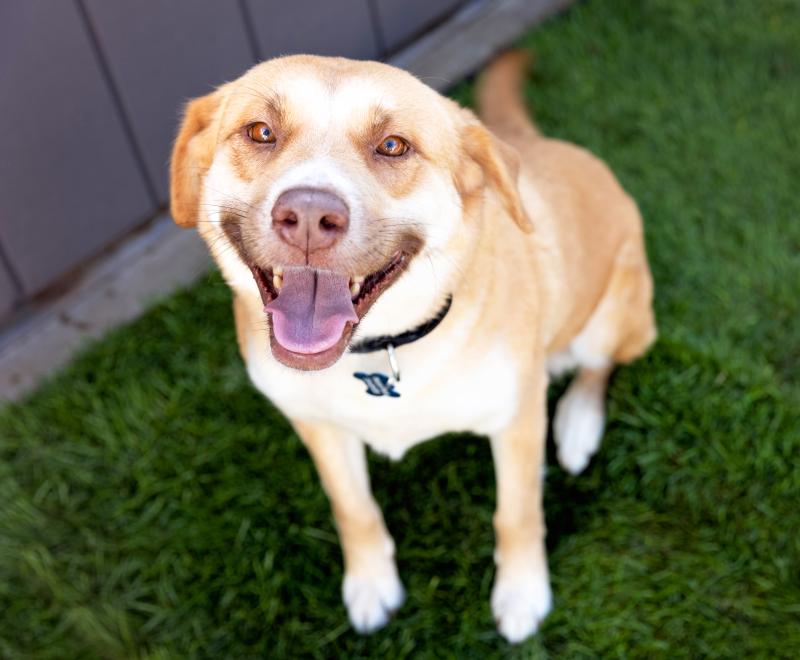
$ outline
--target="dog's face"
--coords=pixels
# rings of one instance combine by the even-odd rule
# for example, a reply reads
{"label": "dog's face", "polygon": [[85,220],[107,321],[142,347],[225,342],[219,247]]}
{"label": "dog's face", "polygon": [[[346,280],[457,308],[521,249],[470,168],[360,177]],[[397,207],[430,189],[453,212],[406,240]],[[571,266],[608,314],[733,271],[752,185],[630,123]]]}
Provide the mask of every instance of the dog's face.
{"label": "dog's face", "polygon": [[484,187],[491,186],[499,196],[506,212],[524,229],[527,222],[516,191],[513,156],[486,131],[474,117],[403,71],[378,63],[295,55],[266,62],[189,106],[172,155],[172,211],[176,222],[187,227],[197,223],[230,285],[241,294],[259,292],[269,321],[271,351],[280,362],[298,369],[322,369],[334,363],[346,349],[355,330],[371,307],[370,333],[385,334],[406,330],[430,316],[456,282],[461,261],[466,258],[477,234]]}

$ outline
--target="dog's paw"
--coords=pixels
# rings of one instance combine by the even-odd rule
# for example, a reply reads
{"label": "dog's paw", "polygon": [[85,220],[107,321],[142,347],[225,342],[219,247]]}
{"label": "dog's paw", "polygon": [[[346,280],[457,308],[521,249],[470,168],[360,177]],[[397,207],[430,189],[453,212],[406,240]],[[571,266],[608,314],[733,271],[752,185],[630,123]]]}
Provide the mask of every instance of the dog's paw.
{"label": "dog's paw", "polygon": [[554,432],[557,449],[557,458],[562,467],[574,475],[581,473],[587,466],[591,458],[599,448],[602,438],[605,422],[604,400],[596,392],[579,387],[571,387],[558,404],[554,422]]}
{"label": "dog's paw", "polygon": [[547,570],[537,573],[531,572],[525,575],[510,572],[496,579],[491,598],[492,611],[499,631],[510,643],[519,643],[535,633],[539,625],[549,612],[552,604],[552,597]]}
{"label": "dog's paw", "polygon": [[401,606],[405,598],[405,594],[402,584],[399,579],[396,568],[392,562],[391,568],[378,575],[368,575],[346,574],[343,583],[343,599],[347,609],[350,622],[358,633],[370,633],[386,625],[392,613]]}

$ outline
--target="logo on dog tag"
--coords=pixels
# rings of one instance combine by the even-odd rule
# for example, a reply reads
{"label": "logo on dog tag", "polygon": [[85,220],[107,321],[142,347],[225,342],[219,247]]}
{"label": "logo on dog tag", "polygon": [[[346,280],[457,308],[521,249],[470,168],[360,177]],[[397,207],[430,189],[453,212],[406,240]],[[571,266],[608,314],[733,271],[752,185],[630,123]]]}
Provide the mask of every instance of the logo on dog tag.
{"label": "logo on dog tag", "polygon": [[353,376],[363,381],[367,388],[367,393],[373,396],[387,396],[396,398],[401,396],[394,388],[396,383],[387,376],[381,373],[373,373],[355,372]]}

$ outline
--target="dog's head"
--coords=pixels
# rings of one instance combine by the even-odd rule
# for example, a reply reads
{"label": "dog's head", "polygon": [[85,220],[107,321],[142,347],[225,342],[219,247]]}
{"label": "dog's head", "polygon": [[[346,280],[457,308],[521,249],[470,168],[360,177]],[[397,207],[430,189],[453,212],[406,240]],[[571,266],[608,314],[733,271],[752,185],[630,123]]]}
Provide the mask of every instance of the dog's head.
{"label": "dog's head", "polygon": [[[241,295],[260,295],[269,319],[271,351],[280,362],[298,369],[320,369],[332,365],[346,349],[357,324],[362,334],[391,334],[408,329],[429,317],[458,285],[462,265],[477,237],[485,189],[497,195],[504,213],[525,230],[529,225],[517,193],[515,156],[482,126],[475,116],[399,69],[379,63],[296,55],[261,63],[238,79],[189,104],[174,147],[171,169],[171,211],[179,226],[198,226],[230,285]],[[360,321],[374,305],[369,320]]]}

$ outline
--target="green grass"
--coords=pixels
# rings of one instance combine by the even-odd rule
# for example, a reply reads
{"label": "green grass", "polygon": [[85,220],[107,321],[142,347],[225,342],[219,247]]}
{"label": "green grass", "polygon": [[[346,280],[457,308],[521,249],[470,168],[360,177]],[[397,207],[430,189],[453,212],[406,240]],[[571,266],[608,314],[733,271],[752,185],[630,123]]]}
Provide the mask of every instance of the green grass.
{"label": "green grass", "polygon": [[[409,600],[387,629],[367,638],[350,631],[340,599],[340,554],[327,503],[304,450],[282,417],[249,386],[235,347],[228,292],[216,275],[161,304],[145,317],[96,345],[28,401],[0,412],[0,658],[440,657],[800,657],[800,386],[794,372],[800,357],[800,137],[800,5],[795,0],[725,1],[656,0],[594,1],[576,6],[523,39],[539,56],[526,94],[544,131],[586,145],[607,160],[640,204],[646,221],[661,339],[647,358],[618,372],[610,391],[610,422],[604,446],[585,476],[568,478],[550,458],[546,502],[555,608],[538,636],[520,647],[508,647],[495,633],[488,604],[492,575],[493,475],[486,441],[455,435],[420,446],[398,465],[372,459],[373,482],[395,540]],[[455,94],[468,102],[471,88],[464,83]]]}

